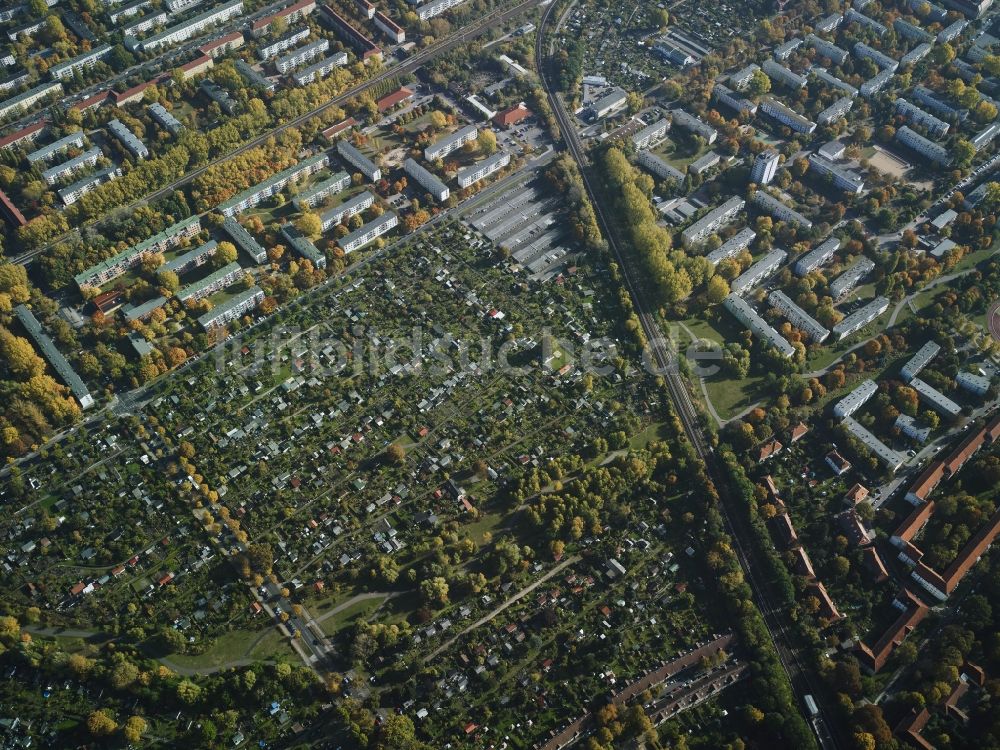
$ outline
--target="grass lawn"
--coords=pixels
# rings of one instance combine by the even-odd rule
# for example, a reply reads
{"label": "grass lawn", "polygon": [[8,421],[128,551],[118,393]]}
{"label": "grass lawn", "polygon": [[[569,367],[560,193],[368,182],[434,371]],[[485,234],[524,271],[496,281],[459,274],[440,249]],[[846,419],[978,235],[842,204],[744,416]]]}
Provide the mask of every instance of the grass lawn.
{"label": "grass lawn", "polygon": [[169,661],[179,666],[194,669],[216,668],[231,662],[245,659],[254,660],[287,660],[292,661],[296,658],[287,640],[274,626],[262,631],[235,630],[218,637],[205,653],[198,655],[177,654],[168,657]]}
{"label": "grass lawn", "polygon": [[321,623],[321,628],[326,635],[333,636],[345,628],[349,627],[359,620],[367,617],[386,601],[385,596],[360,600],[341,610]]}
{"label": "grass lawn", "polygon": [[644,429],[631,437],[630,442],[630,448],[635,449],[645,449],[652,441],[661,441],[667,439],[672,436],[668,432],[668,428],[665,422],[653,422]]}
{"label": "grass lawn", "polygon": [[722,419],[728,419],[755,403],[765,395],[760,388],[764,377],[750,376],[742,380],[736,380],[721,375],[717,375],[705,380],[706,389],[716,411]]}
{"label": "grass lawn", "polygon": [[498,513],[481,513],[479,518],[463,527],[463,531],[474,541],[478,544],[483,543],[483,534],[488,533],[495,535],[497,530],[503,523],[505,519],[505,515]]}

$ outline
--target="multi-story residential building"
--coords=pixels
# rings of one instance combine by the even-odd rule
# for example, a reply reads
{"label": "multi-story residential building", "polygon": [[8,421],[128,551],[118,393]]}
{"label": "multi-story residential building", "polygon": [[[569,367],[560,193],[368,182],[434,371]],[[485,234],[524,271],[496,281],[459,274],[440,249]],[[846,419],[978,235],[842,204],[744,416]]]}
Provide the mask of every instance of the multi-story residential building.
{"label": "multi-story residential building", "polygon": [[848,56],[848,52],[834,44],[823,39],[813,34],[806,35],[806,42],[816,50],[819,55],[829,59],[837,65],[842,65],[846,60]]}
{"label": "multi-story residential building", "polygon": [[915,13],[924,13],[926,10],[926,18],[929,23],[940,22],[946,20],[948,11],[938,5],[926,1],[928,0],[909,0],[909,9]]}
{"label": "multi-story residential building", "polygon": [[166,5],[170,13],[175,15],[201,4],[205,0],[166,0]]}
{"label": "multi-story residential building", "polygon": [[322,226],[324,232],[369,208],[375,203],[375,196],[367,190],[342,203],[328,210],[320,215]]}
{"label": "multi-story residential building", "polygon": [[276,90],[278,85],[259,72],[251,65],[241,59],[237,59],[235,65],[237,72],[247,80],[250,85],[258,87],[267,92],[272,93]]}
{"label": "multi-story residential building", "polygon": [[362,60],[366,60],[370,57],[381,57],[383,51],[371,39],[357,29],[347,20],[329,6],[323,4],[320,8],[320,20],[340,35],[355,51]]}
{"label": "multi-story residential building", "polygon": [[769,96],[762,99],[760,103],[760,110],[779,122],[787,126],[795,132],[809,134],[815,131],[816,123],[797,113],[782,103]]}
{"label": "multi-story residential building", "polygon": [[991,382],[990,378],[965,371],[961,371],[957,373],[955,380],[958,386],[972,394],[979,397],[983,397],[988,393]]}
{"label": "multi-story residential building", "polygon": [[149,157],[149,151],[143,142],[127,127],[122,122],[116,118],[107,123],[107,130],[115,139],[119,141],[122,145],[135,159],[140,160],[145,159]]}
{"label": "multi-story residential building", "polygon": [[72,175],[85,167],[94,166],[102,155],[101,149],[94,147],[74,158],[56,165],[42,172],[42,176],[48,185],[53,185],[61,180]]}
{"label": "multi-story residential building", "polygon": [[811,221],[770,194],[763,190],[757,190],[753,198],[755,206],[779,221],[797,225],[804,229],[811,229],[812,225]]}
{"label": "multi-story residential building", "polygon": [[286,185],[315,173],[328,165],[329,161],[327,154],[322,153],[307,158],[277,173],[259,184],[245,190],[219,206],[217,210],[225,216],[232,217],[258,204],[263,200],[278,194]]}
{"label": "multi-story residential building", "polygon": [[258,38],[264,35],[275,21],[281,19],[290,24],[306,17],[316,9],[316,0],[298,0],[275,13],[255,21],[251,26],[251,35]]}
{"label": "multi-story residential building", "polygon": [[240,104],[231,97],[227,91],[210,79],[206,78],[199,85],[199,90],[212,101],[219,105],[220,109],[225,113],[229,115],[234,115]]}
{"label": "multi-story residential building", "polygon": [[79,131],[66,136],[27,155],[27,162],[32,165],[47,162],[53,157],[62,153],[71,148],[82,148],[84,145],[84,135],[82,131]]}
{"label": "multi-story residential building", "polygon": [[1000,122],[995,121],[978,132],[970,139],[970,142],[977,152],[989,144],[1000,132]]}
{"label": "multi-story residential building", "polygon": [[154,11],[133,21],[130,21],[121,28],[122,36],[134,38],[132,42],[133,45],[139,36],[155,28],[166,24],[168,20],[168,14],[162,11]]}
{"label": "multi-story residential building", "polygon": [[784,315],[792,325],[802,331],[803,335],[817,343],[822,343],[829,336],[830,331],[798,305],[782,291],[776,290],[768,294],[768,303]]}
{"label": "multi-story residential building", "polygon": [[925,343],[903,367],[900,372],[900,376],[903,381],[908,383],[914,378],[937,356],[940,351],[940,346],[933,339]]}
{"label": "multi-story residential building", "polygon": [[170,271],[181,275],[203,265],[216,254],[219,245],[215,240],[211,240],[178,256],[162,265],[158,271]]}
{"label": "multi-story residential building", "polygon": [[843,421],[844,425],[852,435],[856,438],[870,451],[878,458],[889,471],[895,473],[903,463],[905,459],[903,455],[887,446],[872,433],[851,417],[846,417]]}
{"label": "multi-story residential building", "polygon": [[780,155],[775,149],[769,148],[757,154],[752,165],[750,177],[751,181],[759,185],[767,185],[774,179],[780,162]]}
{"label": "multi-story residential building", "polygon": [[808,252],[798,259],[793,267],[794,273],[799,276],[803,276],[820,267],[829,261],[839,248],[841,243],[839,239],[835,237],[830,237],[822,243]]}
{"label": "multi-story residential building", "polygon": [[146,256],[157,253],[161,253],[177,245],[185,239],[196,235],[201,229],[199,216],[192,216],[133,246],[97,264],[74,277],[76,283],[79,288],[90,286],[101,286],[139,265]]}
{"label": "multi-story residential building", "polygon": [[293,203],[297,209],[301,211],[317,205],[329,196],[344,191],[351,183],[351,177],[346,171],[339,171],[328,178],[301,192],[293,199]]}
{"label": "multi-story residential building", "polygon": [[600,119],[625,108],[627,101],[627,94],[623,89],[616,87],[596,101],[590,105],[589,110],[593,119]]}
{"label": "multi-story residential building", "polygon": [[265,293],[260,287],[255,285],[202,315],[198,319],[198,323],[207,331],[226,324],[237,319],[256,308],[264,299]]}
{"label": "multi-story residential building", "polygon": [[875,95],[885,87],[894,76],[894,71],[887,69],[883,69],[877,74],[863,83],[859,90],[862,96],[869,98]]}
{"label": "multi-story residential building", "polygon": [[375,11],[373,18],[374,24],[379,29],[393,42],[397,44],[401,44],[405,42],[405,31],[384,13],[380,11]]}
{"label": "multi-story residential building", "polygon": [[166,305],[167,299],[161,295],[156,297],[136,305],[127,304],[122,307],[122,315],[125,322],[128,323],[145,320],[156,310]]}
{"label": "multi-story residential building", "polygon": [[902,126],[896,132],[896,140],[920,154],[929,160],[943,166],[951,164],[951,157],[943,146],[928,139],[912,130],[907,126]]}
{"label": "multi-story residential building", "polygon": [[851,96],[844,96],[831,104],[820,113],[817,118],[818,124],[823,125],[828,125],[844,117],[852,109],[854,100]]}
{"label": "multi-story residential building", "polygon": [[233,50],[243,47],[245,40],[242,32],[238,31],[234,31],[207,42],[199,47],[198,51],[213,58],[217,58],[224,55]]}
{"label": "multi-story residential building", "polygon": [[111,52],[112,46],[105,44],[85,53],[60,63],[58,63],[49,68],[49,74],[55,80],[61,80],[71,77],[77,72],[94,66]]}
{"label": "multi-story residential building", "polygon": [[871,59],[881,70],[889,70],[895,72],[899,65],[898,61],[862,42],[857,42],[853,48],[853,54],[860,59]]}
{"label": "multi-story residential building", "polygon": [[23,214],[4,192],[0,189],[0,215],[16,229],[25,225],[28,223]]}
{"label": "multi-story residential building", "polygon": [[670,122],[665,118],[661,118],[655,122],[646,126],[632,136],[632,143],[636,151],[642,150],[662,140],[666,135],[670,126]]}
{"label": "multi-story residential building", "polygon": [[115,9],[108,11],[108,17],[112,24],[118,24],[123,20],[138,14],[143,10],[153,5],[153,0],[134,0],[134,1]]}
{"label": "multi-story residential building", "polygon": [[718,165],[721,161],[721,156],[713,150],[705,154],[689,164],[688,169],[691,174],[700,175],[709,169]]}
{"label": "multi-story residential building", "polygon": [[338,240],[338,244],[346,254],[360,248],[387,233],[398,224],[398,217],[394,212],[388,211],[355,231]]}
{"label": "multi-story residential building", "polygon": [[40,323],[30,310],[25,305],[21,304],[16,307],[14,312],[19,321],[58,376],[68,387],[82,409],[88,409],[94,405],[93,398],[82,380],[42,327]]}
{"label": "multi-story residential building", "polygon": [[374,4],[368,0],[355,0],[355,4],[360,13],[369,20],[373,19],[375,14],[376,8]]}
{"label": "multi-story residential building", "polygon": [[906,66],[913,65],[928,55],[932,49],[932,44],[924,42],[918,45],[900,58],[900,66]]}
{"label": "multi-story residential building", "polygon": [[152,119],[173,135],[178,135],[184,126],[168,111],[160,103],[153,103],[147,109]]}
{"label": "multi-story residential building", "polygon": [[660,157],[647,150],[642,150],[636,156],[636,163],[650,172],[662,180],[674,181],[679,183],[683,181],[685,177],[684,173],[663,161]]}
{"label": "multi-story residential building", "polygon": [[426,21],[464,2],[466,0],[430,0],[426,3],[421,0],[406,0],[411,5],[416,6],[416,12],[421,21]]}
{"label": "multi-story residential building", "polygon": [[22,37],[32,37],[42,29],[45,24],[45,18],[38,18],[17,26],[8,32],[8,38],[11,41],[17,41]]}
{"label": "multi-story residential building", "polygon": [[791,89],[796,90],[803,88],[807,82],[805,76],[797,74],[773,60],[768,60],[763,63],[762,68],[764,72],[772,80],[780,83]]}
{"label": "multi-story residential building", "polygon": [[308,38],[311,32],[308,26],[290,30],[278,38],[266,44],[263,44],[258,47],[257,55],[260,60],[265,61],[295,47]]}
{"label": "multi-story residential building", "polygon": [[35,104],[48,98],[62,94],[63,90],[62,84],[58,81],[43,83],[16,96],[0,102],[0,120],[12,115],[19,114],[27,110]]}
{"label": "multi-story residential building", "polygon": [[341,51],[336,53],[293,74],[292,77],[297,86],[304,86],[326,77],[336,68],[346,65],[348,57],[346,52]]}
{"label": "multi-story residential building", "polygon": [[814,172],[824,179],[829,179],[834,187],[844,192],[857,195],[864,191],[864,178],[854,171],[814,153],[809,155],[810,172]]}
{"label": "multi-story residential building", "polygon": [[919,103],[943,117],[949,118],[958,117],[963,120],[962,113],[957,109],[942,101],[929,89],[923,86],[918,85],[912,90],[912,95]]}
{"label": "multi-story residential building", "polygon": [[433,197],[438,202],[442,202],[448,199],[450,192],[449,188],[435,175],[411,158],[407,158],[404,163],[404,171]]}
{"label": "multi-story residential building", "polygon": [[940,414],[953,419],[961,413],[961,408],[958,404],[924,381],[919,378],[914,378],[909,382],[909,386],[915,390],[922,401],[931,407]]}
{"label": "multi-story residential building", "polygon": [[683,244],[687,246],[695,245],[705,240],[723,226],[733,220],[745,207],[745,199],[734,196],[718,207],[710,211],[681,232]]}
{"label": "multi-story residential building", "polygon": [[350,165],[356,169],[369,181],[374,183],[381,179],[381,169],[355,147],[344,139],[337,140],[337,150],[340,156]]}
{"label": "multi-story residential building", "polygon": [[757,110],[757,104],[751,100],[738,95],[726,86],[718,83],[713,88],[713,95],[717,101],[729,107],[739,113],[756,114]]}
{"label": "multi-story residential building", "polygon": [[202,55],[181,66],[177,69],[182,80],[186,80],[202,74],[214,68],[215,59],[208,55]]}
{"label": "multi-story residential building", "polygon": [[748,85],[754,73],[761,68],[755,64],[750,64],[734,74],[730,76],[729,81],[735,90],[742,90]]}
{"label": "multi-story residential building", "polygon": [[844,20],[844,16],[838,13],[834,13],[817,22],[814,26],[815,31],[818,33],[831,33],[837,30]]}
{"label": "multi-story residential building", "polygon": [[901,18],[896,18],[893,22],[893,27],[898,36],[902,37],[910,41],[921,43],[932,42],[935,36],[916,25],[908,22]]}
{"label": "multi-story residential building", "polygon": [[787,253],[780,249],[773,249],[760,260],[753,264],[742,274],[733,280],[730,285],[732,293],[740,295],[756,286],[779,269],[787,257]]}
{"label": "multi-story residential building", "polygon": [[858,93],[858,89],[833,75],[829,73],[826,69],[819,67],[813,67],[809,72],[819,80],[831,87],[842,91],[847,95],[851,97],[856,97]]}
{"label": "multi-story residential building", "polygon": [[324,269],[327,265],[326,255],[316,247],[314,243],[300,232],[292,224],[285,224],[282,228],[282,234],[288,243],[299,255],[312,263],[315,268]]}
{"label": "multi-story residential building", "polygon": [[734,293],[727,296],[723,303],[724,307],[754,335],[762,341],[778,350],[784,357],[788,358],[794,355],[795,349],[782,335],[765,321],[748,302],[739,295]]}
{"label": "multi-story residential building", "polygon": [[169,27],[158,33],[137,42],[133,48],[145,53],[153,52],[187,40],[207,29],[243,14],[244,10],[243,0],[230,0],[192,18]]}
{"label": "multi-story residential building", "polygon": [[717,130],[700,119],[682,109],[672,109],[671,114],[673,125],[682,128],[699,136],[704,139],[706,143],[710,145],[714,143],[717,138],[718,134]]}
{"label": "multi-story residential building", "polygon": [[849,417],[855,413],[873,396],[878,392],[878,385],[873,379],[866,379],[857,386],[846,396],[839,401],[834,407],[833,412],[835,417],[842,418]]}
{"label": "multi-story residential building", "polygon": [[907,437],[917,442],[922,444],[926,442],[930,435],[931,430],[930,426],[921,425],[917,420],[910,416],[905,414],[899,414],[895,420],[894,427]]}
{"label": "multi-story residential building", "polygon": [[936,39],[939,44],[952,41],[961,35],[970,22],[962,19],[954,22],[940,31],[937,35]]}
{"label": "multi-story residential building", "polygon": [[894,103],[896,113],[901,115],[910,123],[924,128],[933,138],[941,138],[948,134],[950,125],[915,105],[900,97]]}
{"label": "multi-story residential building", "polygon": [[0,92],[6,93],[19,88],[30,80],[31,76],[27,71],[20,71],[0,81]]}
{"label": "multi-story residential building", "polygon": [[803,45],[803,40],[798,38],[794,38],[774,48],[773,53],[773,58],[779,61],[783,61],[789,58],[793,52]]}
{"label": "multi-story residential building", "polygon": [[841,299],[854,289],[861,280],[874,270],[875,265],[872,261],[865,257],[861,256],[856,259],[852,265],[833,281],[829,285],[830,296],[835,300]]}
{"label": "multi-story residential building", "polygon": [[747,249],[756,236],[756,232],[749,227],[745,227],[717,248],[706,255],[706,259],[714,266],[722,261],[735,256]]}
{"label": "multi-story residential building", "polygon": [[72,205],[84,195],[105,183],[116,179],[123,174],[120,168],[113,166],[99,171],[85,177],[58,191],[59,195],[65,206]]}
{"label": "multi-story residential building", "polygon": [[179,290],[176,295],[179,300],[184,303],[201,299],[226,288],[244,275],[244,271],[238,262],[233,262],[216,270],[202,279]]}
{"label": "multi-story residential building", "polygon": [[233,241],[236,246],[252,258],[256,263],[260,264],[267,261],[267,252],[234,217],[227,217],[223,223],[223,228]]}
{"label": "multi-story residential building", "polygon": [[879,37],[883,36],[888,30],[886,26],[863,14],[851,8],[846,11],[844,15],[844,19],[848,24],[855,23],[874,32]]}
{"label": "multi-story residential building", "polygon": [[279,73],[285,74],[292,70],[308,63],[323,55],[329,49],[329,43],[327,39],[321,39],[298,48],[279,58],[275,62],[275,66]]}
{"label": "multi-story residential building", "polygon": [[477,138],[478,134],[478,128],[474,125],[467,125],[452,133],[447,135],[425,148],[424,153],[425,159],[430,162],[443,157]]}
{"label": "multi-story residential building", "polygon": [[461,169],[457,172],[456,179],[460,187],[466,188],[509,165],[510,161],[510,154],[505,151],[501,151],[476,163]]}
{"label": "multi-story residential building", "polygon": [[833,332],[839,341],[860,330],[884,313],[889,308],[889,299],[879,296],[844,318],[833,327]]}

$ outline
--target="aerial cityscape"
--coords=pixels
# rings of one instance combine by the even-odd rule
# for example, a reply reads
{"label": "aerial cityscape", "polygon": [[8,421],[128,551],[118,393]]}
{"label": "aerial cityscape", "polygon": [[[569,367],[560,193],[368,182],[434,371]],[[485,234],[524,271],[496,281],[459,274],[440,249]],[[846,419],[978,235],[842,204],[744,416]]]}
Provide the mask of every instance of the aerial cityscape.
{"label": "aerial cityscape", "polygon": [[901,750],[1000,750],[1000,207],[1000,9],[990,0],[637,0],[6,0],[0,21],[0,748],[298,748],[318,750]]}

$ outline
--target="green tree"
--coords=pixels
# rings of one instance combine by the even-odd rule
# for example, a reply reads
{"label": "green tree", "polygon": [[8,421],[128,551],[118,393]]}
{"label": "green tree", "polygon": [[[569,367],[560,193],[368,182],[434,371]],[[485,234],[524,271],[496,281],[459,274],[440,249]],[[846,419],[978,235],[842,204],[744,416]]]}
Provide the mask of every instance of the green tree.
{"label": "green tree", "polygon": [[763,70],[757,69],[751,76],[746,87],[747,92],[753,96],[760,96],[770,92],[772,85],[769,78]]}

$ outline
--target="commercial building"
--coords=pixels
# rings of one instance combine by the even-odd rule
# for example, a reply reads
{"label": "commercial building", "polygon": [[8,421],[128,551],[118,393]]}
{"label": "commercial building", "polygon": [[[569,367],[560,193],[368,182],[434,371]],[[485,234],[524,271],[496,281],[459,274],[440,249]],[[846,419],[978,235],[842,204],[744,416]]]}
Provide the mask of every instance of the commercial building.
{"label": "commercial building", "polygon": [[795,349],[782,335],[765,321],[747,301],[737,294],[729,294],[722,305],[739,321],[750,330],[752,334],[766,344],[775,348],[786,358],[793,356]]}
{"label": "commercial building", "polygon": [[239,222],[235,218],[227,217],[223,223],[223,228],[233,241],[236,246],[252,258],[256,263],[260,264],[267,261],[267,252]]}
{"label": "commercial building", "polygon": [[318,249],[312,241],[298,230],[292,224],[286,224],[282,226],[281,231],[286,240],[296,253],[305,259],[310,261],[315,268],[324,269],[327,265],[326,255]]}
{"label": "commercial building", "polygon": [[921,401],[930,406],[941,415],[954,419],[961,413],[961,407],[955,402],[917,376],[909,381],[909,386],[916,391]]}
{"label": "commercial building", "polygon": [[71,77],[78,71],[84,70],[95,65],[110,53],[112,49],[111,45],[105,44],[85,53],[60,63],[58,63],[49,68],[49,73],[52,78],[56,80],[61,80]]}
{"label": "commercial building", "polygon": [[991,382],[990,378],[965,371],[961,371],[957,373],[955,380],[958,386],[972,394],[981,397],[985,396],[989,390]]}
{"label": "commercial building", "polygon": [[776,290],[768,295],[768,303],[784,315],[792,325],[802,331],[805,336],[814,342],[821,343],[829,336],[830,331],[798,305],[782,291]]}
{"label": "commercial building", "polygon": [[84,195],[105,183],[116,179],[122,175],[121,168],[111,166],[87,176],[57,191],[65,206],[71,205],[77,201]]}
{"label": "commercial building", "polygon": [[466,188],[509,165],[510,161],[510,153],[501,151],[489,157],[459,170],[456,175],[456,179],[460,187]]}
{"label": "commercial building", "polygon": [[59,377],[68,387],[82,409],[87,409],[94,405],[94,401],[83,381],[55,345],[51,338],[45,332],[40,323],[30,310],[25,305],[21,304],[14,309],[16,316],[43,356]]}
{"label": "commercial building", "polygon": [[169,132],[174,135],[178,135],[183,128],[182,123],[178,120],[167,110],[160,103],[153,103],[148,107],[148,111],[152,119]]}
{"label": "commercial building", "polygon": [[896,99],[894,106],[896,113],[902,115],[909,123],[923,127],[932,137],[939,138],[944,137],[950,129],[950,125],[901,97]]}
{"label": "commercial building", "polygon": [[864,179],[859,174],[848,168],[839,165],[815,153],[809,155],[810,172],[814,172],[824,179],[829,179],[834,187],[844,192],[856,195],[864,191]]}
{"label": "commercial building", "polygon": [[834,44],[819,37],[811,33],[806,35],[806,43],[814,48],[820,56],[827,58],[837,65],[841,65],[847,60],[848,52]]}
{"label": "commercial building", "polygon": [[198,319],[198,323],[207,331],[226,324],[237,319],[256,308],[263,300],[265,295],[262,289],[255,285],[202,315]]}
{"label": "commercial building", "polygon": [[533,114],[523,101],[517,104],[499,112],[494,116],[493,121],[495,125],[501,128],[508,129],[521,122]]}
{"label": "commercial building", "polygon": [[233,262],[216,270],[202,279],[181,289],[177,293],[177,298],[184,303],[201,299],[226,288],[245,275],[243,270],[239,263]]}
{"label": "commercial building", "polygon": [[940,351],[940,347],[934,340],[928,340],[901,369],[900,376],[905,383],[909,383],[913,378],[917,377],[922,370],[935,358]]}
{"label": "commercial building", "polygon": [[134,48],[144,53],[151,52],[182,42],[213,26],[242,15],[244,11],[243,0],[231,0],[204,12],[186,21],[179,23],[134,44]]}
{"label": "commercial building", "polygon": [[700,119],[682,109],[671,109],[672,125],[685,129],[702,138],[710,145],[714,143],[717,138],[718,134],[717,130]]}
{"label": "commercial building", "polygon": [[258,204],[263,200],[280,192],[288,184],[308,176],[326,167],[329,162],[327,154],[322,153],[310,157],[296,164],[281,171],[259,184],[243,191],[219,206],[217,210],[227,217],[232,217]]}
{"label": "commercial building", "polygon": [[767,96],[760,101],[759,109],[774,119],[798,133],[810,134],[816,130],[816,124],[804,116],[797,113],[773,97]]}
{"label": "commercial building", "polygon": [[856,97],[859,92],[858,89],[835,76],[829,73],[826,69],[819,67],[813,67],[810,72],[816,78],[831,87],[845,92],[845,94],[851,97]]}
{"label": "commercial building", "polygon": [[751,181],[759,185],[765,185],[770,184],[776,174],[780,161],[780,155],[776,149],[768,148],[757,154],[752,165],[750,177]]}
{"label": "commercial building", "polygon": [[930,435],[931,429],[929,426],[922,426],[911,416],[904,414],[899,414],[894,423],[894,427],[900,431],[903,435],[917,442],[922,444],[926,442]]}
{"label": "commercial building", "polygon": [[200,217],[192,216],[133,246],[105,260],[75,276],[75,282],[79,288],[90,286],[100,286],[123,274],[140,264],[147,255],[163,252],[177,245],[185,239],[196,235],[200,230]]}
{"label": "commercial building", "polygon": [[397,24],[384,13],[380,11],[375,11],[373,18],[374,24],[380,30],[393,42],[397,44],[401,44],[405,42],[406,35],[404,29]]}
{"label": "commercial building", "polygon": [[745,199],[734,196],[718,207],[708,212],[681,233],[683,244],[689,246],[702,242],[724,225],[732,221],[745,207]]}
{"label": "commercial building", "polygon": [[848,315],[833,327],[833,332],[838,340],[842,340],[863,328],[884,313],[889,308],[889,299],[880,296]]}
{"label": "commercial building", "polygon": [[747,270],[731,282],[730,287],[733,294],[742,294],[756,286],[779,269],[787,257],[785,250],[773,249],[760,260],[751,265]]}
{"label": "commercial building", "polygon": [[729,107],[738,113],[756,114],[758,107],[756,103],[737,94],[726,86],[717,82],[713,88],[713,95],[717,101]]}
{"label": "commercial building", "polygon": [[828,125],[846,116],[848,112],[852,109],[854,99],[850,96],[844,96],[831,104],[826,108],[817,116],[817,120],[820,125]]}
{"label": "commercial building", "polygon": [[833,281],[829,285],[830,294],[835,301],[841,299],[857,286],[857,284],[875,268],[875,264],[866,257],[861,256],[855,260],[853,264]]}
{"label": "commercial building", "polygon": [[799,213],[765,191],[757,190],[753,197],[754,205],[762,211],[777,220],[796,225],[804,229],[812,228],[812,222]]}
{"label": "commercial building", "polygon": [[349,142],[344,139],[340,139],[337,143],[337,150],[339,154],[345,161],[356,169],[370,182],[376,182],[381,179],[381,171],[377,166]]}
{"label": "commercial building", "polygon": [[324,232],[351,217],[371,207],[375,202],[375,198],[372,193],[365,191],[339,205],[332,208],[320,215],[322,226]]}
{"label": "commercial building", "polygon": [[149,153],[148,149],[142,141],[127,127],[122,122],[116,118],[111,120],[107,124],[108,132],[137,160],[145,159],[149,157]]}
{"label": "commercial building", "polygon": [[877,457],[890,472],[896,472],[905,461],[905,456],[889,447],[852,417],[845,417],[843,423],[847,430],[872,453]]}
{"label": "commercial building", "polygon": [[266,44],[263,44],[258,47],[257,55],[260,60],[265,61],[295,47],[308,38],[311,32],[308,26],[289,30],[281,36]]}
{"label": "commercial building", "polygon": [[251,34],[255,37],[261,37],[267,32],[275,21],[281,19],[290,24],[306,17],[316,9],[316,0],[301,0],[291,4],[273,14],[255,21],[251,26]]}
{"label": "commercial building", "polygon": [[84,135],[82,131],[79,131],[66,136],[27,155],[27,160],[29,164],[34,165],[40,162],[47,162],[54,156],[59,154],[71,148],[82,148],[84,144]]}
{"label": "commercial building", "polygon": [[715,267],[720,262],[735,256],[747,249],[756,236],[756,232],[749,227],[745,227],[717,248],[706,255],[706,259]]}
{"label": "commercial building", "polygon": [[178,256],[172,260],[165,263],[157,270],[164,271],[170,271],[181,275],[205,264],[217,252],[218,244],[215,240],[211,240]]}
{"label": "commercial building", "polygon": [[93,147],[82,154],[74,158],[52,167],[42,172],[42,176],[48,185],[52,185],[84,168],[96,165],[98,159],[102,157],[102,153],[99,148]]}
{"label": "commercial building", "polygon": [[853,54],[860,59],[871,59],[881,70],[888,70],[895,72],[899,64],[896,60],[862,42],[857,42],[853,48]]}
{"label": "commercial building", "polygon": [[884,69],[861,85],[859,90],[862,96],[869,98],[873,96],[883,89],[889,82],[893,78],[894,74],[893,70]]}
{"label": "commercial building", "polygon": [[878,391],[878,387],[874,380],[868,379],[861,383],[846,396],[839,401],[834,407],[833,412],[835,417],[840,418],[849,417],[855,413]]}
{"label": "commercial building", "polygon": [[685,175],[674,167],[668,164],[659,157],[648,150],[644,150],[639,152],[636,156],[636,163],[658,177],[663,180],[671,180],[679,183],[684,181]]}
{"label": "commercial building", "polygon": [[912,130],[907,126],[902,126],[896,132],[895,139],[933,162],[945,166],[951,164],[951,159],[947,151],[943,146],[928,139]]}
{"label": "commercial building", "polygon": [[368,37],[356,28],[346,19],[327,5],[321,5],[320,10],[320,20],[340,35],[362,60],[366,60],[373,56],[381,58],[382,54],[382,49]]}
{"label": "commercial building", "polygon": [[340,171],[299,193],[293,200],[293,204],[300,211],[317,205],[329,196],[339,193],[351,185],[351,177],[346,171]]}
{"label": "commercial building", "polygon": [[275,67],[279,73],[285,74],[292,70],[308,63],[323,55],[329,49],[329,41],[326,39],[321,39],[296,49],[281,57],[275,61]]}
{"label": "commercial building", "polygon": [[421,21],[426,21],[464,2],[466,0],[431,0],[428,2],[421,3],[421,0],[407,0],[408,3],[416,7],[417,14]]}
{"label": "commercial building", "polygon": [[450,134],[447,135],[425,148],[424,153],[425,159],[430,162],[443,157],[477,138],[478,134],[478,128],[474,125],[467,125]]}
{"label": "commercial building", "polygon": [[666,118],[662,118],[657,121],[643,128],[637,133],[632,136],[632,143],[636,151],[648,148],[649,146],[662,140],[666,135],[670,127],[670,123]]}
{"label": "commercial building", "polygon": [[435,175],[411,158],[407,158],[404,163],[404,171],[431,195],[439,203],[447,200],[450,194],[450,189]]}
{"label": "commercial building", "polygon": [[627,93],[622,89],[616,87],[596,101],[590,105],[589,109],[592,119],[599,119],[624,109],[627,102]]}
{"label": "commercial building", "polygon": [[806,77],[795,73],[783,66],[773,60],[767,60],[762,64],[762,68],[765,74],[772,80],[780,83],[793,90],[798,90],[805,87],[807,81]]}
{"label": "commercial building", "polygon": [[12,115],[21,113],[41,101],[62,94],[63,90],[62,84],[57,81],[43,83],[16,96],[0,102],[0,119],[6,118]]}
{"label": "commercial building", "polygon": [[293,79],[298,86],[304,86],[323,78],[330,74],[334,69],[346,65],[348,58],[347,53],[340,51],[320,61],[309,66],[303,70],[293,74]]}
{"label": "commercial building", "polygon": [[360,248],[387,233],[398,224],[398,217],[394,212],[388,211],[355,231],[338,240],[338,244],[346,254]]}

